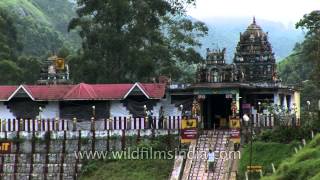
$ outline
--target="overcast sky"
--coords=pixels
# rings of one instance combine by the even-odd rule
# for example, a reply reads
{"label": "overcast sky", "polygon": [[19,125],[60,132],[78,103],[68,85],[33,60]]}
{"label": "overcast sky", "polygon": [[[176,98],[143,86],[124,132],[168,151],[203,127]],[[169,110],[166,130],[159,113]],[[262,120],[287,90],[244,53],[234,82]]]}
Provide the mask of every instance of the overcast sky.
{"label": "overcast sky", "polygon": [[189,8],[188,13],[191,16],[199,20],[203,20],[209,19],[215,17],[249,17],[256,16],[257,19],[263,19],[275,21],[279,21],[285,24],[294,23],[298,21],[303,15],[317,9],[320,10],[320,0],[197,0],[197,4],[195,8]]}

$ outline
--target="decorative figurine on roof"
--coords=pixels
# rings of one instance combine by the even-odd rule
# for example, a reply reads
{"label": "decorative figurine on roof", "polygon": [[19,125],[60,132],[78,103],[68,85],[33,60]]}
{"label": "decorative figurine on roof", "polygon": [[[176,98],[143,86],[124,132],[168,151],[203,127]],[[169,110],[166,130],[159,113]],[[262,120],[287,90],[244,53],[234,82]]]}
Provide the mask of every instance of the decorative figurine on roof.
{"label": "decorative figurine on roof", "polygon": [[276,69],[275,59],[274,54],[272,51],[271,45],[268,40],[268,33],[263,32],[262,28],[257,24],[255,18],[253,18],[253,22],[248,27],[244,33],[240,33],[240,40],[236,48],[236,52],[234,58],[234,63],[242,70],[243,76],[243,81],[250,82],[270,82],[274,81],[275,77],[274,76]]}
{"label": "decorative figurine on roof", "polygon": [[211,50],[207,47],[207,53],[206,60],[203,62],[198,66],[197,75],[198,76],[197,80],[198,82],[217,83],[228,82],[232,82],[236,81],[238,77],[238,73],[234,64],[226,64],[225,57],[226,50],[225,48],[221,50],[220,49],[216,50]]}
{"label": "decorative figurine on roof", "polygon": [[38,84],[68,84],[70,83],[69,76],[69,67],[67,63],[66,65],[65,59],[57,57],[58,56],[52,56],[47,59],[47,60],[43,62],[41,70],[40,79],[39,81],[38,79]]}

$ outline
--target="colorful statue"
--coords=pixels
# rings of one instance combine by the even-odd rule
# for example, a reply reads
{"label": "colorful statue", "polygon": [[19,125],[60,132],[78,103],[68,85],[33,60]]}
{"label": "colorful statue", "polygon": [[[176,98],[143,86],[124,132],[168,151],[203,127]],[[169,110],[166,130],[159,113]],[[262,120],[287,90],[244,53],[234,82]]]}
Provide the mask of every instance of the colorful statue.
{"label": "colorful statue", "polygon": [[196,118],[196,117],[200,115],[200,105],[196,99],[194,99],[192,106],[192,117]]}
{"label": "colorful statue", "polygon": [[235,117],[237,112],[237,106],[235,101],[233,101],[231,105],[231,109],[233,117]]}

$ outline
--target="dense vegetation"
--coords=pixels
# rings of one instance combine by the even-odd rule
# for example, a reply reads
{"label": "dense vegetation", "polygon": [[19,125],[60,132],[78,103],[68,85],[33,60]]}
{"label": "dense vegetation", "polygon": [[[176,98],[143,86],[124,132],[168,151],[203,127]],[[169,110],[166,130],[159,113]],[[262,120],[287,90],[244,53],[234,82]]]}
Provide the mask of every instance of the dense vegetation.
{"label": "dense vegetation", "polygon": [[297,44],[292,54],[279,64],[279,68],[281,77],[284,82],[297,85],[300,85],[302,93],[301,105],[306,108],[306,101],[311,101],[310,109],[313,110],[318,109],[318,100],[320,100],[320,93],[319,89],[320,85],[319,81],[320,75],[320,25],[320,11],[314,11],[309,14],[305,15],[297,24],[297,28],[302,28],[306,30],[306,34],[305,39],[301,44]]}
{"label": "dense vegetation", "polygon": [[[31,57],[27,59],[22,57],[18,58],[22,50],[22,46],[19,42],[19,39],[17,35],[17,30],[10,15],[4,11],[0,9],[0,71],[1,75],[0,80],[0,84],[15,84],[16,82],[20,82],[24,80],[29,81],[35,79],[27,78],[23,77],[28,74],[27,70],[22,67],[28,67],[30,71],[29,72],[35,69],[39,69],[38,64],[40,63]],[[27,77],[33,77],[32,76]]]}
{"label": "dense vegetation", "polygon": [[[12,22],[16,29],[17,40],[21,43],[21,54],[26,55],[43,56],[49,53],[57,52],[64,45],[70,46],[71,42],[75,42],[80,43],[79,38],[75,36],[75,33],[67,34],[67,26],[71,19],[76,16],[75,12],[72,10],[73,6],[69,1],[63,0],[57,0],[53,1],[49,0],[12,0],[8,1],[0,1],[0,11],[5,13],[11,16]],[[76,46],[75,43],[72,44]]]}
{"label": "dense vegetation", "polygon": [[76,64],[74,76],[81,80],[94,83],[121,82],[149,81],[161,75],[169,76],[176,80],[182,77],[181,73],[184,69],[180,68],[181,63],[193,64],[201,61],[202,58],[195,48],[201,45],[197,38],[202,37],[207,34],[207,28],[202,22],[194,22],[186,18],[185,11],[186,6],[194,3],[194,0],[126,0],[105,0],[87,1],[81,0],[77,2],[79,7],[77,10],[78,18],[74,18],[70,24],[70,29],[80,28],[79,33],[83,40],[83,53]]}
{"label": "dense vegetation", "polygon": [[72,50],[80,47],[80,39],[76,32],[68,33],[67,28],[69,22],[76,14],[72,9],[73,5],[65,0],[57,0],[53,1],[49,0],[11,0],[9,1],[0,1],[0,75],[1,73],[0,84],[9,84],[34,83],[39,77],[40,67],[42,60],[46,58],[49,54],[57,53],[66,46]]}

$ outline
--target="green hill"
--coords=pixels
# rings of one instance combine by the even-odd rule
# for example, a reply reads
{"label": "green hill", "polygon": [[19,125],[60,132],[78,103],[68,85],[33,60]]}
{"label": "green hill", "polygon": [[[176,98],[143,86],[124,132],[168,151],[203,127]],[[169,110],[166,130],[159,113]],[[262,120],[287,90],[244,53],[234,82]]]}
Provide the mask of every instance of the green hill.
{"label": "green hill", "polygon": [[70,47],[76,48],[80,46],[80,39],[76,33],[67,33],[68,22],[76,15],[73,9],[74,5],[68,1],[64,0],[11,0],[9,1],[0,1],[0,11],[5,12],[13,19],[13,25],[16,27],[18,40],[22,46],[22,50],[21,54],[30,55],[41,56],[50,52],[56,52],[64,45]]}

